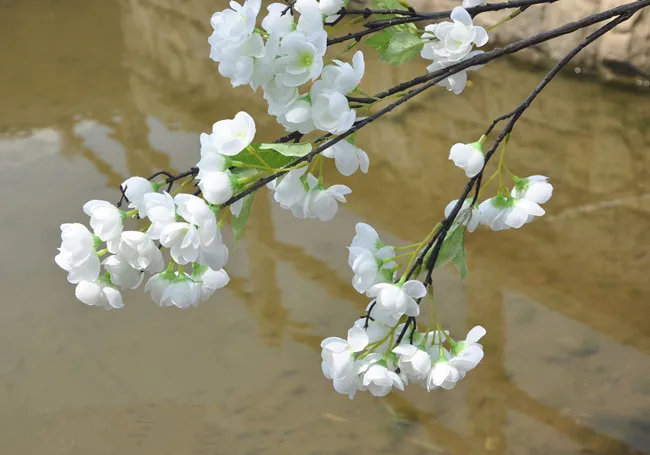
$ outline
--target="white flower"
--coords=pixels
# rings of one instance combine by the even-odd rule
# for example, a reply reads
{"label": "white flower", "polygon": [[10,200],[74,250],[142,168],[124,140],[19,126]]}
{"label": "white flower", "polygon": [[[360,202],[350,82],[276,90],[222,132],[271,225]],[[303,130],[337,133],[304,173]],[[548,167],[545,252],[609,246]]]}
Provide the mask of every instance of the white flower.
{"label": "white flower", "polygon": [[228,169],[230,163],[230,159],[218,152],[216,147],[211,140],[211,135],[201,132],[200,139],[201,146],[200,151],[201,158],[197,164],[199,170],[197,176],[200,180],[205,173],[214,172],[222,172]]}
{"label": "white flower", "polygon": [[534,175],[526,178],[520,179],[517,182],[511,193],[512,196],[519,199],[525,199],[538,204],[542,204],[547,202],[552,197],[553,187],[548,181],[548,177],[540,175]]}
{"label": "white flower", "polygon": [[[480,211],[476,206],[472,206],[470,200],[465,200],[462,205],[454,221],[456,223],[460,225],[464,225],[467,227],[467,231],[473,232],[481,221],[481,216]],[[447,205],[444,211],[446,219],[450,215],[458,200],[454,200]]]}
{"label": "white flower", "polygon": [[98,281],[82,281],[77,284],[75,291],[76,298],[82,302],[90,306],[98,306],[107,309],[118,309],[124,307],[121,294],[117,289]]}
{"label": "white flower", "polygon": [[294,8],[300,15],[297,26],[297,30],[305,35],[308,41],[314,45],[321,56],[325,54],[327,37],[327,33],[323,28],[323,19],[319,3],[315,0],[297,0],[294,5]]}
{"label": "white flower", "polygon": [[364,329],[353,325],[348,332],[347,341],[337,337],[330,337],[323,340],[321,344],[322,352],[321,351],[323,373],[329,379],[341,378],[347,375],[352,367],[354,360],[354,354],[363,351],[368,344],[368,337]]}
{"label": "white flower", "polygon": [[360,368],[364,365],[364,361],[354,361],[350,370],[345,376],[338,378],[333,378],[333,386],[336,392],[346,395],[351,399],[353,399],[357,391],[359,391],[362,385],[359,373]]}
{"label": "white flower", "polygon": [[[439,85],[456,94],[462,93],[467,83],[467,71],[474,71],[483,67],[483,65],[474,65],[450,75],[441,80],[437,85]],[[428,72],[435,72],[443,69],[460,62],[461,61],[434,60],[432,64],[426,67]],[[460,60],[466,60],[478,55],[483,54],[483,51],[472,51]],[[422,57],[429,58],[424,56],[424,50]]]}
{"label": "white flower", "polygon": [[[280,35],[277,33],[273,33],[268,39],[264,49],[264,56],[254,60],[253,68],[253,72],[250,84],[255,92],[259,86],[263,86],[270,83],[274,77],[276,72],[276,67],[275,60],[278,55],[280,40]],[[285,8],[287,6],[279,5]],[[292,17],[287,14],[288,18]]]}
{"label": "white flower", "polygon": [[256,132],[256,127],[253,118],[247,113],[242,111],[237,113],[233,119],[227,119],[216,122],[213,126],[212,132],[209,136],[210,145],[215,148],[218,153],[228,156],[233,156],[239,153],[251,144]]}
{"label": "white flower", "polygon": [[203,265],[207,265],[214,270],[219,270],[226,264],[229,254],[227,246],[223,243],[221,233],[217,225],[215,215],[201,198],[188,194],[177,194],[174,199],[179,215],[188,222],[176,222],[168,224],[161,230],[160,241],[163,246],[170,248],[170,253],[175,262],[182,265],[192,262],[198,262]]}
{"label": "white flower", "polygon": [[261,7],[261,0],[248,0],[242,5],[233,1],[229,2],[232,9],[226,9],[223,11],[214,13],[210,21],[214,32],[210,38],[211,43],[219,44],[221,48],[230,48],[239,46],[245,42],[254,32],[256,19]]}
{"label": "white flower", "polygon": [[372,364],[364,371],[362,370],[363,377],[362,382],[363,387],[367,389],[371,394],[377,397],[382,397],[387,395],[391,390],[393,386],[403,391],[404,389],[404,384],[402,380],[395,372],[388,370],[385,366],[378,364]]}
{"label": "white flower", "polygon": [[332,16],[341,10],[344,6],[344,0],[320,0],[319,3],[320,12],[326,16]]}
{"label": "white flower", "polygon": [[127,261],[116,255],[111,255],[101,263],[109,274],[111,282],[115,285],[123,289],[135,289],[140,285],[144,276],[144,273],[132,267]]}
{"label": "white flower", "polygon": [[428,391],[430,391],[441,387],[446,390],[450,390],[454,388],[458,382],[463,378],[465,374],[459,371],[447,358],[449,353],[443,350],[443,356],[440,356],[434,364],[426,379],[425,384]]}
{"label": "white flower", "polygon": [[223,76],[230,79],[233,87],[249,84],[253,77],[256,59],[264,57],[265,51],[263,38],[259,34],[254,34],[239,47],[230,51],[221,61],[218,67],[219,73]]}
{"label": "white flower", "polygon": [[484,165],[484,156],[482,152],[482,146],[480,142],[476,142],[471,144],[467,144],[457,143],[451,147],[449,155],[449,160],[452,160],[456,166],[464,170],[467,177],[471,178],[475,176],[480,172]]}
{"label": "white flower", "polygon": [[261,24],[263,29],[271,35],[275,35],[282,37],[290,32],[293,22],[293,18],[289,7],[287,4],[279,3],[273,3],[267,6],[268,14],[263,19]]}
{"label": "white flower", "polygon": [[201,267],[195,274],[193,271],[192,278],[193,280],[200,283],[200,288],[201,300],[206,300],[210,298],[215,291],[226,286],[230,280],[229,276],[226,271],[222,269],[218,270],[214,270],[208,267]]}
{"label": "white flower", "polygon": [[59,251],[55,258],[56,264],[69,273],[67,279],[70,283],[78,283],[82,281],[93,281],[98,278],[100,270],[100,262],[95,249],[95,241],[92,234],[84,225],[77,223],[68,223],[60,225],[62,242]]}
{"label": "white flower", "polygon": [[370,251],[359,247],[349,247],[349,264],[355,275],[352,282],[354,288],[360,293],[365,293],[369,288],[378,283],[390,281],[392,277],[392,272],[396,267],[396,263],[391,259],[395,256],[393,247],[387,246],[377,250],[374,254]]}
{"label": "white flower", "polygon": [[486,330],[481,326],[476,326],[469,331],[465,340],[454,343],[452,350],[453,357],[448,362],[460,372],[464,374],[475,368],[482,359],[484,355],[483,348],[478,342],[486,333]]}
{"label": "white flower", "polygon": [[488,40],[488,36],[486,30],[482,27],[473,25],[472,19],[470,15],[463,7],[457,6],[452,11],[451,16],[452,22],[443,22],[426,26],[423,38],[437,38],[437,41],[431,41],[425,44],[422,51],[423,58],[438,60],[445,60],[453,62],[457,62],[464,58],[472,49],[473,45],[480,47],[486,44]]}
{"label": "white flower", "polygon": [[379,283],[373,286],[368,290],[367,296],[376,298],[376,304],[372,312],[372,316],[378,321],[391,326],[395,326],[399,321],[402,315],[415,316],[419,315],[419,307],[415,299],[426,296],[426,290],[424,286],[420,281],[414,280],[409,280],[400,287],[399,285],[386,283]]}
{"label": "white flower", "polygon": [[147,217],[152,223],[147,232],[150,237],[155,240],[159,239],[162,229],[169,224],[175,222],[176,218],[176,207],[172,196],[166,192],[161,193],[149,193],[144,196],[143,205],[144,203],[144,211]]}
{"label": "white flower", "polygon": [[531,221],[536,216],[542,216],[546,212],[537,203],[524,199],[517,199],[510,197],[497,196],[484,201],[479,206],[479,210],[481,214],[481,223],[488,226],[495,231],[511,228],[518,228]]}
{"label": "white flower", "polygon": [[322,81],[318,81],[313,84],[311,91],[312,109],[312,114],[314,125],[317,129],[334,134],[340,134],[349,130],[352,126],[356,118],[356,111],[350,109],[346,96],[341,93],[329,88]]}
{"label": "white flower", "polygon": [[233,86],[243,85],[249,82],[253,72],[253,63],[254,57],[262,57],[264,49],[263,40],[260,35],[254,33],[256,18],[261,6],[261,0],[247,0],[242,6],[232,0],[230,3],[231,8],[214,14],[211,19],[211,25],[214,31],[208,40],[211,46],[210,58],[219,63],[219,70],[222,75],[230,78]]}
{"label": "white flower", "polygon": [[307,195],[304,202],[304,213],[307,218],[318,219],[321,221],[328,221],[334,218],[338,210],[338,202],[346,202],[345,195],[350,194],[352,189],[344,185],[333,185],[326,189],[309,173],[308,180],[310,184],[310,190]]}
{"label": "white flower", "polygon": [[175,222],[166,225],[161,232],[160,239],[160,243],[164,246],[170,249],[171,256],[175,262],[182,265],[194,262],[198,259],[199,251],[201,242],[198,229],[194,225],[182,222]]}
{"label": "white flower", "polygon": [[172,272],[164,272],[152,276],[147,282],[144,288],[145,292],[149,292],[153,300],[161,306],[175,306],[182,309],[188,308],[192,306],[197,306],[201,298],[201,285],[193,281],[189,275]]}
{"label": "white flower", "polygon": [[365,223],[357,223],[355,227],[356,234],[351,243],[350,247],[358,247],[374,252],[384,247],[384,245],[379,238],[379,236],[373,227]]}
{"label": "white flower", "polygon": [[392,352],[399,355],[398,364],[400,369],[407,377],[409,381],[418,382],[422,382],[430,372],[432,363],[430,355],[425,351],[417,347],[410,344],[401,344],[393,349]]}
{"label": "white flower", "polygon": [[338,60],[334,60],[335,65],[328,65],[323,69],[321,77],[324,83],[330,88],[343,94],[347,94],[353,91],[359,84],[364,74],[365,65],[362,51],[357,51],[353,57],[352,64],[342,62]]}
{"label": "white flower", "polygon": [[282,40],[278,52],[279,57],[275,62],[277,70],[276,78],[279,83],[291,87],[297,87],[304,84],[309,81],[317,79],[323,68],[323,61],[322,57],[324,53],[308,40],[304,33],[298,31],[294,31],[287,34]]}
{"label": "white flower", "polygon": [[83,210],[90,218],[90,224],[95,234],[103,241],[111,241],[119,237],[122,231],[122,213],[116,206],[106,201],[96,200],[92,200],[84,204]]}
{"label": "white flower", "polygon": [[482,4],[485,0],[463,0],[461,6],[464,8],[468,8],[475,7]]}
{"label": "white flower", "polygon": [[144,206],[144,196],[155,191],[151,182],[143,177],[134,176],[129,178],[120,185],[129,202],[128,208],[137,209],[141,218],[145,217]]}
{"label": "white flower", "polygon": [[358,168],[364,173],[368,173],[369,161],[368,155],[354,144],[346,140],[341,140],[326,149],[322,153],[323,157],[333,158],[338,171],[345,176],[349,176],[355,173]]}
{"label": "white flower", "polygon": [[156,273],[162,271],[164,267],[164,262],[162,254],[151,238],[146,233],[135,231],[124,231],[121,235],[117,250],[120,260],[126,261],[132,268],[142,271],[146,271],[150,273]]}
{"label": "white flower", "polygon": [[274,192],[274,200],[284,208],[289,209],[293,206],[299,205],[302,209],[307,192],[303,183],[302,177],[305,173],[308,167],[304,167],[292,170],[288,172],[281,178],[268,185]]}
{"label": "white flower", "polygon": [[211,172],[203,173],[198,185],[201,190],[203,195],[208,202],[217,205],[222,204],[229,200],[234,195],[234,190],[232,185],[230,172],[217,172]]}
{"label": "white flower", "polygon": [[288,132],[292,132],[297,131],[303,134],[307,134],[314,130],[314,124],[312,116],[312,105],[305,99],[301,98],[294,101],[283,109],[285,110],[277,117],[278,122],[283,125]]}
{"label": "white flower", "polygon": [[[374,352],[382,354],[386,352],[389,347],[390,341],[387,336],[393,328],[372,319],[372,314],[370,318],[363,317],[354,322],[354,326],[365,330],[365,332],[368,338],[368,344],[374,344]],[[372,301],[365,310],[368,311],[373,304]],[[375,344],[382,340],[386,340],[379,345]]]}
{"label": "white flower", "polygon": [[[289,87],[278,83],[277,79],[274,76],[269,82],[263,85],[264,97],[268,103],[268,114],[276,116],[280,116],[284,114],[289,106],[290,106],[298,99],[299,93],[297,87]],[[309,110],[307,117],[311,123],[311,112]],[[307,108],[310,109],[309,103],[305,101],[309,107]],[[310,129],[313,130],[313,123]]]}

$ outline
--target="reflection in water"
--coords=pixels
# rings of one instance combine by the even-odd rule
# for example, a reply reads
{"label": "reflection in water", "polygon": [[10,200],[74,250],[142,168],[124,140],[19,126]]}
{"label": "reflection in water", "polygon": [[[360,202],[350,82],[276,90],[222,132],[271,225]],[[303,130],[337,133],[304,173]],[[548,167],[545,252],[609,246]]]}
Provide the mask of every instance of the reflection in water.
{"label": "reflection in water", "polygon": [[[507,155],[510,167],[523,176],[534,170],[551,175],[557,190],[546,217],[517,232],[475,233],[468,244],[470,273],[464,283],[449,269],[435,274],[441,315],[457,334],[478,323],[488,327],[485,362],[451,393],[410,390],[380,400],[361,395],[351,402],[333,392],[319,370],[319,343],[324,336],[342,334],[366,304],[350,285],[345,247],[358,220],[377,226],[388,242],[412,242],[428,231],[463,185],[462,173],[454,172],[446,158],[449,145],[479,135],[488,120],[513,107],[540,77],[505,63],[491,65],[475,75],[474,85],[458,98],[441,91],[422,97],[359,137],[372,159],[370,174],[344,179],[355,191],[336,219],[328,223],[296,220],[259,193],[244,240],[230,263],[231,285],[195,311],[156,309],[141,291],[126,295],[127,308],[117,313],[99,312],[76,303],[62,273],[51,263],[61,221],[83,221],[80,206],[89,197],[116,199],[116,186],[129,175],[148,175],[158,168],[183,169],[195,164],[200,131],[244,108],[259,120],[258,137],[268,141],[280,133],[258,98],[245,89],[231,90],[207,58],[207,16],[219,6],[205,0],[36,1],[5,4],[0,25],[13,46],[0,51],[7,70],[1,74],[3,106],[0,127],[1,180],[7,195],[1,221],[3,257],[15,260],[3,269],[4,302],[0,327],[0,383],[3,399],[0,426],[6,454],[94,454],[346,454],[350,453],[459,454],[604,454],[650,453],[650,321],[648,317],[650,220],[649,104],[644,96],[568,79],[555,81],[521,121]],[[418,64],[389,71],[369,61],[368,91],[384,88],[422,69]],[[56,39],[34,43],[46,31]]]}

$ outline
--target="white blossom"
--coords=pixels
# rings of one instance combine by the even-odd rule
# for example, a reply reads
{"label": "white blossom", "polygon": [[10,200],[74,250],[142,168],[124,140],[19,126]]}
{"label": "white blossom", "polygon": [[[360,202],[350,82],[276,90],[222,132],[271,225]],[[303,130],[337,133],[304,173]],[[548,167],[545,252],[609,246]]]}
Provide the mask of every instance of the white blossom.
{"label": "white blossom", "polygon": [[276,67],[275,60],[278,56],[280,41],[280,33],[273,33],[268,39],[264,48],[264,54],[262,57],[254,59],[253,68],[253,72],[250,83],[252,89],[256,91],[258,87],[268,85],[276,74]]}
{"label": "white blossom", "polygon": [[55,258],[56,264],[63,269],[68,272],[67,281],[74,284],[83,281],[87,281],[92,282],[98,278],[100,270],[100,262],[95,249],[95,241],[92,234],[84,225],[77,223],[68,223],[60,225],[62,242],[58,253]]}
{"label": "white blossom", "polygon": [[144,203],[144,211],[147,217],[152,223],[147,232],[150,237],[155,240],[159,239],[163,228],[169,224],[175,222],[176,218],[176,207],[172,196],[166,192],[161,193],[149,193],[144,196],[143,205]]}
{"label": "white blossom", "polygon": [[198,171],[197,178],[201,179],[204,174],[214,172],[224,172],[230,165],[230,159],[219,152],[211,140],[211,136],[205,133],[201,133],[200,138],[201,147],[200,150],[200,154],[201,158],[197,164]]}
{"label": "white blossom", "polygon": [[220,120],[213,125],[212,132],[209,136],[209,143],[218,153],[228,156],[233,156],[239,153],[251,144],[256,132],[256,128],[254,120],[248,113],[242,111],[237,113],[233,119]]}
{"label": "white blossom", "polygon": [[122,212],[113,204],[106,201],[96,200],[92,200],[84,204],[83,210],[90,218],[90,224],[95,234],[102,240],[108,242],[115,240],[119,237],[123,229],[122,218]]}
{"label": "white blossom", "polygon": [[224,269],[216,270],[204,266],[195,272],[192,273],[192,279],[200,284],[200,290],[201,300],[206,300],[210,298],[215,291],[226,286],[230,280],[229,276]]}
{"label": "white blossom", "polygon": [[531,221],[536,216],[542,216],[546,212],[537,203],[524,199],[518,199],[510,197],[497,196],[484,201],[479,206],[479,210],[481,214],[481,223],[496,231],[512,228],[518,228]]}
{"label": "white blossom", "polygon": [[305,98],[301,98],[294,101],[286,107],[282,113],[280,113],[277,119],[279,123],[283,125],[288,132],[292,132],[297,131],[303,134],[307,134],[314,130],[314,122],[312,116],[312,105]]}
{"label": "white blossom", "polygon": [[449,160],[452,160],[456,166],[464,170],[467,177],[471,178],[475,176],[480,172],[484,165],[484,156],[482,152],[482,147],[480,142],[476,142],[471,144],[466,144],[458,143],[453,145],[450,150],[449,156]]}
{"label": "white blossom", "polygon": [[[474,65],[465,69],[449,75],[443,79],[437,84],[456,94],[460,94],[465,89],[467,82],[467,71],[474,71],[483,67],[483,65]],[[427,66],[427,70],[430,72],[435,72],[441,70],[459,62],[444,60],[434,60],[431,65]],[[466,60],[478,55],[483,54],[483,51],[472,51],[461,60]]]}
{"label": "white blossom", "polygon": [[538,204],[546,203],[552,197],[553,187],[548,181],[548,177],[540,175],[534,175],[526,178],[520,179],[517,182],[511,193],[512,196],[519,199],[525,199]]}
{"label": "white blossom", "polygon": [[163,272],[154,275],[148,280],[144,288],[145,292],[149,292],[153,301],[161,306],[175,306],[182,309],[188,308],[192,306],[197,306],[201,298],[201,285],[192,280],[190,276],[186,274],[180,274],[176,272]]}
{"label": "white blossom", "polygon": [[374,252],[384,247],[384,245],[381,241],[377,232],[373,227],[365,223],[356,223],[355,230],[356,234],[351,243],[350,247],[358,247]]}
{"label": "white blossom", "polygon": [[275,35],[282,37],[290,32],[293,22],[293,17],[289,9],[287,4],[281,3],[271,3],[267,8],[268,13],[261,22],[262,28],[272,36]]}
{"label": "white blossom", "polygon": [[101,263],[109,274],[110,280],[113,284],[123,289],[134,289],[140,286],[145,274],[141,271],[134,268],[124,259],[117,255],[111,255]]}
{"label": "white blossom", "polygon": [[304,201],[304,214],[306,218],[318,219],[321,221],[328,221],[334,218],[338,210],[338,202],[346,202],[345,195],[350,194],[352,189],[344,185],[333,185],[325,189],[313,175],[309,174],[307,180],[311,189],[307,194]]}
{"label": "white blossom", "polygon": [[316,80],[320,75],[323,68],[323,61],[324,49],[320,50],[317,46],[309,41],[304,33],[298,31],[294,31],[287,34],[282,40],[278,52],[279,58],[275,60],[276,68],[276,78],[279,83],[289,87],[297,87],[302,85],[309,81]]}
{"label": "white blossom", "polygon": [[446,350],[443,349],[443,355],[439,356],[435,362],[426,379],[425,384],[428,391],[434,390],[441,387],[446,390],[450,390],[454,388],[458,382],[463,378],[465,374],[458,370],[459,369],[448,360],[449,354]]}
{"label": "white blossom", "polygon": [[144,207],[144,196],[155,191],[152,183],[143,177],[135,176],[124,181],[121,185],[123,191],[129,202],[128,208],[137,209],[141,218],[145,216]]}
{"label": "white blossom", "polygon": [[432,364],[430,355],[425,351],[411,344],[401,344],[393,349],[392,352],[399,355],[398,362],[399,369],[408,377],[409,381],[419,383],[423,382],[431,370]]}
{"label": "white blossom", "polygon": [[322,156],[334,159],[337,170],[344,176],[349,176],[355,173],[358,168],[364,173],[368,173],[369,163],[369,159],[367,154],[353,143],[346,140],[341,140],[327,148],[322,152]]}
{"label": "white blossom", "polygon": [[229,171],[224,172],[216,171],[214,172],[207,172],[203,173],[198,185],[205,199],[209,202],[216,205],[222,204],[229,200],[234,195],[234,189],[231,180],[231,175]]}
{"label": "white blossom", "polygon": [[337,18],[336,13],[340,11],[344,6],[344,0],[321,0],[317,3],[319,4],[320,11],[324,16],[328,16],[328,23],[329,21],[329,16],[333,16],[333,18]]}
{"label": "white blossom", "polygon": [[426,296],[426,290],[424,286],[420,281],[414,280],[409,280],[401,286],[395,284],[385,283],[379,283],[373,286],[368,290],[367,296],[376,298],[376,304],[372,312],[373,317],[378,321],[391,326],[395,326],[399,321],[402,315],[415,316],[419,315],[419,307],[415,299]]}
{"label": "white blossom", "polygon": [[374,364],[366,365],[366,368],[362,368],[361,372],[363,376],[362,382],[363,388],[368,390],[373,396],[380,397],[386,396],[394,386],[400,390],[404,391],[404,384],[402,379],[394,372],[389,370],[386,366],[376,363]]}
{"label": "white blossom", "polygon": [[274,199],[283,209],[291,209],[295,207],[302,211],[307,193],[302,177],[305,173],[308,167],[301,168],[292,170],[288,172],[282,177],[272,182],[268,185],[274,192]]}
{"label": "white blossom", "polygon": [[453,345],[452,350],[453,357],[448,362],[460,372],[464,374],[475,368],[482,359],[484,355],[483,348],[478,342],[486,333],[486,330],[481,326],[476,326],[468,332],[465,340],[457,342]]}
{"label": "white blossom", "polygon": [[480,47],[486,44],[488,40],[488,36],[486,30],[482,27],[473,25],[472,19],[470,15],[463,7],[457,6],[452,11],[451,16],[452,22],[443,22],[426,26],[423,38],[431,40],[424,45],[422,52],[422,57],[427,59],[457,62],[461,60],[471,52],[474,45]]}
{"label": "white blossom", "polygon": [[[463,203],[454,221],[457,224],[466,226],[468,232],[473,232],[479,224],[481,220],[481,214],[479,208],[473,205],[471,201],[466,199]],[[444,211],[445,218],[449,217],[458,200],[452,200],[446,207]]]}
{"label": "white blossom", "polygon": [[337,337],[330,337],[323,340],[321,344],[322,369],[324,374],[328,379],[339,378],[346,376],[352,367],[354,360],[354,354],[363,351],[368,344],[368,336],[362,328],[354,326],[348,330],[347,341]]}
{"label": "white blossom", "polygon": [[[264,97],[268,104],[268,112],[270,115],[279,116],[283,115],[290,106],[298,99],[299,95],[298,89],[295,87],[288,87],[279,83],[277,79],[274,77],[263,85]],[[311,112],[309,110],[307,117],[311,123]],[[306,101],[304,102],[308,105],[307,110],[310,109],[310,104]],[[313,130],[313,122],[310,131]],[[296,123],[301,125],[302,121]],[[284,123],[285,128],[289,128]],[[273,66],[273,71],[275,71]]]}
{"label": "white blossom", "polygon": [[164,262],[162,254],[159,249],[153,242],[152,238],[145,233],[137,231],[126,231],[121,234],[117,250],[120,260],[126,261],[132,268],[142,271],[146,271],[150,273],[154,273],[162,271],[164,267]]}
{"label": "white blossom", "polygon": [[76,298],[82,302],[90,306],[96,306],[108,309],[118,309],[124,306],[121,294],[118,290],[111,286],[98,281],[82,281],[77,284],[75,291]]}
{"label": "white blossom", "polygon": [[354,274],[352,282],[354,288],[360,293],[365,293],[369,288],[378,283],[386,282],[391,280],[393,272],[397,265],[392,259],[395,255],[393,247],[386,246],[374,252],[360,247],[350,247],[349,248],[349,264]]}
{"label": "white blossom", "polygon": [[356,111],[350,108],[346,96],[339,92],[328,88],[322,81],[318,81],[313,84],[311,91],[312,109],[312,116],[315,128],[334,134],[341,134],[349,130],[352,126],[356,118]]}
{"label": "white blossom", "polygon": [[324,83],[333,90],[346,94],[352,92],[359,84],[364,74],[365,68],[365,63],[362,51],[357,51],[354,55],[352,61],[352,65],[338,60],[333,60],[336,65],[328,65],[323,69],[321,77]]}

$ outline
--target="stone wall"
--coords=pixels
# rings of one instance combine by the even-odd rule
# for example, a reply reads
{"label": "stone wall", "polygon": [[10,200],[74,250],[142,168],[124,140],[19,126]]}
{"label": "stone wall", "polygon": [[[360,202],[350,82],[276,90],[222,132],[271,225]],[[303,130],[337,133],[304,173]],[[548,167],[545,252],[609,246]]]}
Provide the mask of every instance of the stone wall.
{"label": "stone wall", "polygon": [[[573,61],[574,67],[596,72],[605,79],[615,79],[624,82],[648,86],[650,77],[650,11],[643,10],[602,37],[595,43],[581,52]],[[502,25],[490,32],[492,42],[498,45],[512,42],[542,31],[548,30],[579,19],[587,15],[615,7],[629,2],[629,0],[567,0],[548,5],[541,5],[532,7],[515,19]],[[543,63],[559,60],[588,34],[598,27],[594,26],[570,35],[542,44],[531,50],[521,52],[517,54],[523,60],[535,63]],[[414,0],[410,2],[419,10],[442,10],[452,8],[460,3],[458,0]],[[481,14],[476,22],[484,26],[492,26],[508,14],[501,12]]]}

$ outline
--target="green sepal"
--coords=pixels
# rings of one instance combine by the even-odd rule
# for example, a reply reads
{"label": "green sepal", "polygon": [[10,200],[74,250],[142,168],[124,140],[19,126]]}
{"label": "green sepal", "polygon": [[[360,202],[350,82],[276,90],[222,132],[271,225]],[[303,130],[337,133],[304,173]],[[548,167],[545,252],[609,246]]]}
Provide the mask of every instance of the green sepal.
{"label": "green sepal", "polygon": [[242,235],[248,219],[250,212],[251,207],[254,197],[257,192],[253,192],[243,198],[242,206],[238,217],[233,215],[231,222],[231,226],[232,230],[235,240],[235,246],[236,248]]}

